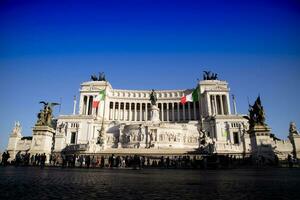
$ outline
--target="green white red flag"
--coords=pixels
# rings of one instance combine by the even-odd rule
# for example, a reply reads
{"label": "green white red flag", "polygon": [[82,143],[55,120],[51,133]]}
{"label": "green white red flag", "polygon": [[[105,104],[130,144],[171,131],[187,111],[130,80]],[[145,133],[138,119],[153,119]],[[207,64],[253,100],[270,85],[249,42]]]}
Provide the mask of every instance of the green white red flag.
{"label": "green white red flag", "polygon": [[97,108],[99,105],[100,101],[104,100],[105,98],[105,90],[101,90],[97,96],[93,99],[93,103],[92,107],[95,108]]}
{"label": "green white red flag", "polygon": [[182,97],[181,100],[181,104],[185,105],[187,102],[195,102],[199,100],[199,96],[198,91],[199,88],[198,87],[192,91],[193,92],[189,94]]}

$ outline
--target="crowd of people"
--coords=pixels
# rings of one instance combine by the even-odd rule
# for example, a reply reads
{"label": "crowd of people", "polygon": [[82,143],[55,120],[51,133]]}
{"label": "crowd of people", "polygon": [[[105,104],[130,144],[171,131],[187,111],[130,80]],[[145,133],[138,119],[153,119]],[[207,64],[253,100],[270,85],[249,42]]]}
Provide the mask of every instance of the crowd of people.
{"label": "crowd of people", "polygon": [[168,157],[160,156],[161,157],[147,156],[132,155],[122,156],[117,156],[113,154],[109,156],[83,155],[73,155],[52,155],[50,158],[50,165],[56,166],[69,167],[83,167],[90,168],[90,167],[94,168],[98,167],[103,168],[132,168],[136,169],[153,167],[160,168],[195,168],[200,167],[200,161],[202,160],[196,158],[194,155],[192,159],[190,156],[176,156],[172,157],[166,156]]}
{"label": "crowd of people", "polygon": [[[234,168],[236,167],[256,165],[257,167],[261,167],[267,165],[267,160],[263,157],[259,157],[254,161],[251,156],[239,158],[232,155],[216,155],[204,156],[196,155],[188,156],[190,155],[182,156],[152,156],[130,155],[95,155],[83,154],[51,154],[47,159],[46,153],[32,155],[27,152],[24,153],[18,152],[14,159],[10,159],[10,153],[7,151],[2,154],[1,165],[6,166],[9,164],[17,166],[39,166],[43,168],[47,162],[47,166],[53,166],[66,168],[67,167],[94,168],[131,168],[135,169],[150,168],[174,168],[172,169],[181,168],[185,169],[192,168]],[[291,156],[289,154],[288,161],[289,167],[293,167]],[[275,159],[275,162],[271,165],[278,166],[278,159]]]}
{"label": "crowd of people", "polygon": [[2,156],[1,164],[4,166],[7,166],[9,164],[8,161],[9,157],[10,159],[10,155],[8,151],[7,151],[3,153]]}
{"label": "crowd of people", "polygon": [[31,154],[27,152],[23,153],[20,151],[16,154],[15,158],[10,161],[12,162],[8,162],[10,155],[8,151],[7,151],[2,154],[2,159],[1,163],[3,166],[7,166],[9,164],[16,166],[16,167],[21,166],[40,166],[42,169],[45,165],[46,161],[46,157],[45,153],[32,155]]}

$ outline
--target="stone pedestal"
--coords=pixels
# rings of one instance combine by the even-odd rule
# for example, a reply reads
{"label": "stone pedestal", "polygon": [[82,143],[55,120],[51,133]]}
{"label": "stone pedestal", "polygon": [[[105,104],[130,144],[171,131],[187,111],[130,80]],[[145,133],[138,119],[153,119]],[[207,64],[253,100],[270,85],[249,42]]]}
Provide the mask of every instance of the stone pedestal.
{"label": "stone pedestal", "polygon": [[151,110],[151,116],[150,121],[153,123],[158,123],[160,122],[159,115],[159,109],[156,105],[152,105]]}
{"label": "stone pedestal", "polygon": [[121,142],[118,142],[117,144],[117,148],[120,149],[122,148],[122,146]]}
{"label": "stone pedestal", "polygon": [[294,135],[290,135],[289,138],[293,146],[293,153],[296,159],[297,157],[299,160],[300,156],[300,135],[296,134],[292,134]]}
{"label": "stone pedestal", "polygon": [[19,135],[11,135],[9,138],[7,149],[8,153],[9,151],[10,156],[10,160],[12,160],[16,157],[15,156],[17,153],[18,152],[17,147],[18,142],[20,141],[22,137]]}
{"label": "stone pedestal", "polygon": [[55,141],[54,152],[59,152],[63,150],[66,146],[65,137],[63,134],[59,133],[60,134],[56,134],[55,137]]}
{"label": "stone pedestal", "polygon": [[46,162],[47,164],[49,161],[49,157],[51,153],[52,149],[53,142],[53,138],[55,131],[54,129],[48,126],[36,126],[34,127],[33,128],[33,136],[30,152],[31,155],[35,155],[36,153],[40,154],[45,153],[47,157]]}
{"label": "stone pedestal", "polygon": [[266,125],[256,125],[249,130],[251,145],[252,152],[251,152],[253,157],[255,160],[264,158],[265,160],[274,161],[275,157],[275,155],[274,151],[272,147],[272,139],[270,136],[270,128]]}

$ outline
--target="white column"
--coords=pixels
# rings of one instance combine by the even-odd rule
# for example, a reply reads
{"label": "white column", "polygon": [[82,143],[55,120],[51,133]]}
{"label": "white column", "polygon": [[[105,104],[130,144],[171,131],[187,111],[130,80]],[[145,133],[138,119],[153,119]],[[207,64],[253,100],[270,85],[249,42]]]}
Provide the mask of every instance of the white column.
{"label": "white column", "polygon": [[174,102],[172,102],[172,121],[175,121],[175,113],[174,108],[175,110],[174,106]]}
{"label": "white column", "polygon": [[205,106],[208,110],[207,111],[207,115],[213,115],[213,108],[211,107],[212,101],[212,95],[210,95],[206,93],[206,101],[207,105]]}
{"label": "white column", "polygon": [[123,121],[126,121],[127,117],[126,116],[126,102],[124,102],[123,107],[124,105],[123,110]]}
{"label": "white column", "polygon": [[132,115],[131,106],[131,102],[129,102],[129,121],[132,121]]}
{"label": "white column", "polygon": [[164,103],[161,103],[161,118],[163,122],[164,120],[164,109],[163,106],[164,108]]}
{"label": "white column", "polygon": [[[233,134],[229,129],[228,131],[230,139],[230,142],[233,144],[234,143]],[[238,132],[237,134],[239,134]],[[238,139],[239,141],[239,138]]]}
{"label": "white column", "polygon": [[142,109],[142,103],[138,103],[140,106],[139,110],[138,108],[137,111],[138,115],[135,116],[139,116],[138,122],[139,121],[141,121],[143,116],[142,115],[142,111],[141,113]]}
{"label": "white column", "polygon": [[214,95],[214,105],[215,109],[214,110],[216,116],[218,114],[217,101],[216,95]]}
{"label": "white column", "polygon": [[[92,115],[95,116],[96,116],[96,109],[98,108],[93,108],[93,105],[92,107]],[[93,96],[93,101],[95,97],[96,96]],[[100,105],[100,104],[99,103],[99,105]]]}
{"label": "white column", "polygon": [[77,114],[83,114],[83,110],[84,100],[83,102],[84,98],[84,95],[80,95],[79,109],[79,113]]}
{"label": "white column", "polygon": [[167,116],[167,121],[171,121],[168,119],[170,119],[169,114],[169,109],[170,111],[169,106],[169,102],[167,102],[167,110],[166,111],[167,115],[166,118]]}
{"label": "white column", "polygon": [[89,106],[90,96],[87,96],[86,110],[84,111],[86,111],[85,114],[86,115],[88,115]]}
{"label": "white column", "polygon": [[[233,114],[236,115],[237,114],[237,110],[236,105],[235,97],[236,96],[232,95],[233,107]],[[228,107],[226,108],[228,109]],[[227,98],[226,97],[226,99],[227,99]],[[229,112],[230,111],[228,111],[228,112]]]}
{"label": "white column", "polygon": [[126,103],[124,101],[123,103],[123,114],[122,112],[123,118],[122,116],[123,121],[126,121],[125,116]]}
{"label": "white column", "polygon": [[125,111],[126,103],[124,101],[123,103],[122,116],[123,117],[121,117],[123,121],[127,120],[125,118]]}
{"label": "white column", "polygon": [[[126,114],[126,119],[124,120],[129,121],[129,109],[127,112],[127,101],[125,104],[125,108],[124,106]],[[129,108],[129,107],[128,106],[128,108]]]}
{"label": "white column", "polygon": [[140,108],[138,112],[139,112],[139,120],[137,121],[142,121],[142,103],[140,103]]}
{"label": "white column", "polygon": [[83,103],[83,111],[84,111],[83,115],[87,115],[87,108],[88,100],[88,96],[86,96],[86,104]]}
{"label": "white column", "polygon": [[112,120],[115,120],[115,102],[113,102],[112,115]]}
{"label": "white column", "polygon": [[224,113],[223,100],[222,95],[219,95],[220,97],[221,110],[221,114],[224,115]]}
{"label": "white column", "polygon": [[140,114],[140,118],[139,121],[142,121],[143,116],[142,115],[142,107],[143,103],[140,103],[140,112],[139,110]]}
{"label": "white column", "polygon": [[145,113],[146,117],[145,115],[145,121],[148,121],[148,103],[146,103],[145,106]]}
{"label": "white column", "polygon": [[[226,95],[227,99],[227,104],[228,114],[231,115],[230,101],[229,96],[228,94]],[[236,111],[237,113],[237,110]]]}
{"label": "white column", "polygon": [[118,120],[121,120],[121,111],[120,113],[121,109],[121,102],[118,102]]}
{"label": "white column", "polygon": [[134,111],[134,121],[137,121],[137,103],[133,103],[135,104]]}

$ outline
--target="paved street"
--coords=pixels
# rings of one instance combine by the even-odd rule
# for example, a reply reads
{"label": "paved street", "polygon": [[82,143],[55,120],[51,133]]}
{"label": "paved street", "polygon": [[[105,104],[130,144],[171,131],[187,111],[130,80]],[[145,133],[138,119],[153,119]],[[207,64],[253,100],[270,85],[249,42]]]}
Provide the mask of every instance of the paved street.
{"label": "paved street", "polygon": [[174,199],[229,199],[233,200],[238,199],[296,199],[300,194],[300,169],[264,169],[256,170],[246,169],[224,170],[171,170],[149,169],[140,170],[120,169],[115,170],[105,169],[72,169],[50,168],[41,169],[30,167],[21,167],[17,168],[13,167],[0,167],[0,199],[107,199]]}

